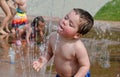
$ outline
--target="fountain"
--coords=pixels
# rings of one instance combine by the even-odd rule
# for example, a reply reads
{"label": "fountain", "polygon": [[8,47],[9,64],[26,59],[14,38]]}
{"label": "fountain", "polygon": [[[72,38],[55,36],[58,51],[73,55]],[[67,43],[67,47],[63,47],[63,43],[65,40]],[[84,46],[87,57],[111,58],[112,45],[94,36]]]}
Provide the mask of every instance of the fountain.
{"label": "fountain", "polygon": [[[35,44],[37,43],[31,42],[31,43],[29,47],[27,47],[22,43],[24,45],[20,46],[14,44],[10,45],[6,43],[9,43],[4,40],[6,39],[1,38],[0,41],[0,47],[2,47],[2,48],[0,52],[0,65],[1,69],[0,71],[1,77],[11,77],[9,76],[18,77],[54,77],[56,73],[54,70],[54,67],[52,62],[51,61],[48,65],[44,66],[40,72],[36,72],[35,69],[34,71],[31,65],[34,60],[39,59],[37,58],[41,55],[44,55],[44,52],[43,52],[46,45],[44,43],[40,45]],[[82,38],[82,40],[86,46],[86,47],[88,50],[89,55],[91,63],[91,75],[94,77],[98,76],[99,75],[96,70],[96,67],[98,71],[102,70],[105,71],[106,69],[110,70],[111,74],[107,73],[105,75],[107,74],[108,76],[109,77],[113,76],[118,77],[119,77],[119,70],[118,68],[120,67],[119,62],[120,61],[119,54],[119,47],[120,43],[119,36],[119,30],[115,29],[112,27],[108,28],[107,26],[106,29],[98,29],[104,27],[100,27],[101,22],[95,26],[94,27],[89,34]],[[15,58],[14,60],[15,64],[11,64],[10,61],[10,57],[5,57],[9,55],[9,54],[5,52],[8,52],[10,48],[11,51],[11,47],[15,52]],[[1,71],[5,71],[10,75],[7,75]],[[104,75],[101,71],[102,76],[104,77]],[[105,26],[107,24],[101,24]],[[113,71],[117,71],[116,72],[112,73]],[[50,31],[54,31],[56,30],[52,30]],[[7,38],[10,39],[10,38],[11,37]],[[48,39],[47,36],[46,39]],[[41,52],[39,51],[40,49],[41,51]],[[115,37],[117,38],[112,38]],[[53,22],[52,24],[54,24]],[[55,24],[54,26],[56,26]],[[55,27],[54,29],[56,29]],[[8,41],[10,41],[9,39]],[[98,31],[99,30],[101,31]],[[5,47],[7,48],[4,48]],[[8,50],[5,50],[6,49]],[[5,68],[6,67],[8,68]]]}
{"label": "fountain", "polygon": [[[90,33],[83,37],[82,40],[87,48],[91,63],[91,69],[90,69],[92,77],[99,77],[97,76],[106,77],[119,77],[120,75],[120,58],[120,54],[119,50],[120,46],[120,36],[119,38],[120,32],[118,27],[115,27],[115,24],[101,22],[95,21],[95,24],[93,28]],[[32,65],[31,65],[33,61],[39,58],[39,56],[46,54],[43,52],[46,46],[46,43],[38,44],[35,41],[31,41],[30,46],[26,47],[26,45],[23,41],[21,46],[17,45],[17,46],[13,43],[12,45],[7,43],[11,40],[11,36],[8,38],[5,36],[2,37],[0,34],[0,77],[55,77],[56,72],[55,72],[53,63],[53,59],[46,65],[39,71],[41,72],[36,72],[32,67]],[[67,7],[71,7],[67,5],[69,1],[71,3],[73,2],[71,1],[61,0],[59,3],[54,3],[58,1],[59,0],[49,0],[45,1],[41,0],[30,0],[30,2],[28,4],[30,8],[28,8],[28,14],[31,16],[41,15],[49,17],[49,18],[44,17],[47,20],[46,25],[46,30],[45,32],[48,36],[51,32],[56,31],[58,25],[56,20],[53,20],[54,16],[56,17],[56,16],[60,18],[64,16],[68,10],[71,10],[71,8],[67,9]],[[15,53],[14,56],[11,57],[11,61],[9,56],[8,58],[9,53],[8,51],[12,49],[11,48],[13,49]],[[41,9],[40,12],[36,11],[31,13],[30,11],[34,10],[37,9]],[[46,40],[50,37],[46,36],[45,35],[45,40]],[[57,4],[61,5],[60,8],[55,6],[57,6]],[[38,3],[40,7],[36,6],[36,3]],[[57,12],[56,11],[60,10],[59,13]],[[96,12],[96,8],[92,10],[95,10]],[[76,5],[72,5],[70,6],[74,6]],[[55,9],[52,7],[56,7]],[[106,3],[107,0],[105,0]],[[92,8],[88,9],[91,10],[91,9]],[[92,12],[94,11],[89,11]],[[104,71],[103,73],[101,72]]]}

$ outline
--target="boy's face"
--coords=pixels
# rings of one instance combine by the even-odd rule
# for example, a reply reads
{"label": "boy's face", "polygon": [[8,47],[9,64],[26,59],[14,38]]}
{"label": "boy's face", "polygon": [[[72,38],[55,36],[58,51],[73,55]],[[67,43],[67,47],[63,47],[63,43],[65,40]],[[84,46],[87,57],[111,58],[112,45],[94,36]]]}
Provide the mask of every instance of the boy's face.
{"label": "boy's face", "polygon": [[73,38],[77,33],[79,26],[80,18],[78,14],[77,15],[73,9],[72,11],[65,16],[62,20],[60,20],[59,24],[58,33],[63,36],[67,38]]}

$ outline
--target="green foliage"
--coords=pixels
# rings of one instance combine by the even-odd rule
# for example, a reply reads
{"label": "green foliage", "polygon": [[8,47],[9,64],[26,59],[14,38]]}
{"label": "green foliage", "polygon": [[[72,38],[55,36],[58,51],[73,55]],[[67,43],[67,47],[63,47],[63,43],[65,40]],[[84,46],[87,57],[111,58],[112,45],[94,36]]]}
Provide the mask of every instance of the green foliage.
{"label": "green foliage", "polygon": [[96,14],[94,18],[97,20],[105,20],[116,21],[120,21],[120,0],[113,0],[109,2],[99,10]]}

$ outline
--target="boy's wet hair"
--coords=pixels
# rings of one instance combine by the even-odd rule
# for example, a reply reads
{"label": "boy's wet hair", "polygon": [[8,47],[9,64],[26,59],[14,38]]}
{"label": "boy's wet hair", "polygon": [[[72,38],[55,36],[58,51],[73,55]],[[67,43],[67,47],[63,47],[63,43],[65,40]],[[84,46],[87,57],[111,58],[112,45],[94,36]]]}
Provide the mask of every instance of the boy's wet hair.
{"label": "boy's wet hair", "polygon": [[82,9],[76,8],[73,9],[76,13],[77,14],[81,17],[79,18],[85,19],[87,22],[83,24],[82,23],[82,27],[81,25],[78,31],[78,33],[82,34],[83,35],[89,32],[93,26],[94,22],[93,18],[90,13]]}
{"label": "boy's wet hair", "polygon": [[32,27],[33,27],[37,26],[38,28],[39,21],[42,21],[40,22],[45,23],[45,21],[43,17],[42,16],[38,16],[34,18],[32,24],[31,23]]}

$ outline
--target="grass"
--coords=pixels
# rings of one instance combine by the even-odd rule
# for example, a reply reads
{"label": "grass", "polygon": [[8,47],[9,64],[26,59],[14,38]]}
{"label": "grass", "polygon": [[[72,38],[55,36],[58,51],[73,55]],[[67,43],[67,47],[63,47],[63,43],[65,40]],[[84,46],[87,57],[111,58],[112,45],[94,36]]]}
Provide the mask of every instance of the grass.
{"label": "grass", "polygon": [[98,11],[94,17],[96,20],[101,20],[114,21],[120,21],[120,0],[111,0],[111,1],[105,4],[105,6],[104,6]]}

